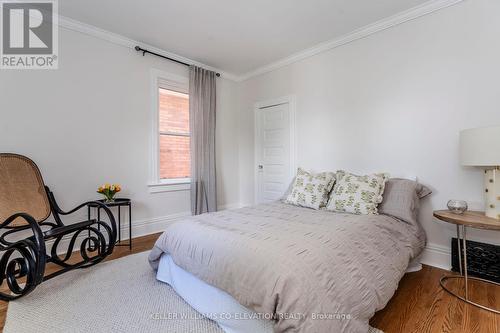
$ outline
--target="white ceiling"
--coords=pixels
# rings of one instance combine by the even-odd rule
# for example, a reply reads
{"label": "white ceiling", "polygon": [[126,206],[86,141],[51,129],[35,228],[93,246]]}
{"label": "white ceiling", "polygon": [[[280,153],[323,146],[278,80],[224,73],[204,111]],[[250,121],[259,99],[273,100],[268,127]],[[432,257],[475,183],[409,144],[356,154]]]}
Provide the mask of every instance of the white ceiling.
{"label": "white ceiling", "polygon": [[191,59],[236,75],[242,75],[295,53],[323,42],[337,38],[372,23],[419,5],[428,0],[245,0],[199,0],[195,1],[181,0],[59,0],[59,12],[63,16],[92,25]]}

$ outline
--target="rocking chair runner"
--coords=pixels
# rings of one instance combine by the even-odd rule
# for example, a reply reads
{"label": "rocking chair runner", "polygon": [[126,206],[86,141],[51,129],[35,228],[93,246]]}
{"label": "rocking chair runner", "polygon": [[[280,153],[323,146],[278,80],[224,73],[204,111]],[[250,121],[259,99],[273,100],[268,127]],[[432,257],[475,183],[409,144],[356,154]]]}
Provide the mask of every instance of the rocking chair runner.
{"label": "rocking chair runner", "polygon": [[[62,211],[57,204],[53,194],[44,183],[39,170],[35,163],[26,157],[16,154],[0,153],[0,300],[9,301],[23,296],[34,290],[37,285],[46,280],[73,269],[89,267],[98,263],[113,252],[116,239],[116,225],[114,217],[110,211],[103,203],[95,201],[84,203],[67,212]],[[71,214],[91,203],[104,209],[109,219],[109,224],[95,219],[67,225],[63,224],[60,216]],[[76,263],[69,262],[76,242],[80,242],[79,250],[82,260]],[[44,277],[45,266],[49,261],[61,267],[61,269]],[[69,238],[69,243],[63,257],[58,256],[58,248],[63,238]],[[46,250],[45,241],[54,241],[49,255]],[[52,213],[54,222],[46,221]]]}

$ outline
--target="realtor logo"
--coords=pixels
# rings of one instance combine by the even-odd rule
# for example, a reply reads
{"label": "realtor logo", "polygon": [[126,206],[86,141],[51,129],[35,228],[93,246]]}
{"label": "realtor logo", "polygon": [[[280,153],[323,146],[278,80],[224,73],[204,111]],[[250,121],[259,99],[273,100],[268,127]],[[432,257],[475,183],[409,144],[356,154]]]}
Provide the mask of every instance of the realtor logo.
{"label": "realtor logo", "polygon": [[58,47],[58,27],[57,0],[34,0],[27,2],[8,0],[0,0],[1,38],[1,55],[0,68],[5,69],[57,69],[58,65],[58,59],[57,55]]}

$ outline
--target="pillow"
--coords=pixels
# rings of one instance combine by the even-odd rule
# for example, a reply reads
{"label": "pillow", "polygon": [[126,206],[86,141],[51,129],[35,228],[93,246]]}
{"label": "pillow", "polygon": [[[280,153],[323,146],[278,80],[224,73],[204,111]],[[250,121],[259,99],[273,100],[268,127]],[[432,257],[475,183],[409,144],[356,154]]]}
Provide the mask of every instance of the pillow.
{"label": "pillow", "polygon": [[336,174],[336,182],[328,203],[326,209],[333,211],[367,215],[368,214],[378,214],[377,207],[379,203],[383,201],[383,194],[386,182],[389,177],[385,174],[375,174],[360,176],[340,170]]}
{"label": "pillow", "polygon": [[397,178],[392,178],[388,180],[386,184],[382,202],[378,208],[378,213],[392,216],[413,225],[417,224],[417,218],[420,201],[420,199],[432,193],[430,189],[412,180]]}
{"label": "pillow", "polygon": [[315,174],[308,172],[301,168],[298,168],[291,192],[287,197],[285,202],[294,205],[316,209],[318,209],[325,206],[328,200],[328,195],[332,188],[335,181],[335,174],[332,172],[324,172]]}

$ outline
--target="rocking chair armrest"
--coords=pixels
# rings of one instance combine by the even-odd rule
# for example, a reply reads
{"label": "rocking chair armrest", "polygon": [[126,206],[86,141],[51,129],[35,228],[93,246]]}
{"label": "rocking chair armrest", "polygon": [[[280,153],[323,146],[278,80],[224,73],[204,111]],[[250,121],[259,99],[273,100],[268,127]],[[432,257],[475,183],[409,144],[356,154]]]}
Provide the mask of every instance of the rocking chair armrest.
{"label": "rocking chair armrest", "polygon": [[[27,229],[31,228],[33,234],[33,238],[35,245],[45,253],[45,243],[43,233],[37,221],[30,215],[26,213],[16,213],[5,220],[4,222],[0,224],[0,228],[9,227],[10,222],[11,223],[18,218],[24,219],[29,225],[23,228]],[[3,241],[3,236],[2,239]]]}
{"label": "rocking chair armrest", "polygon": [[72,209],[66,212],[62,211],[58,206],[55,207],[58,214],[65,215],[69,215],[81,209],[90,205],[95,206],[105,211],[109,219],[113,233],[114,234],[116,234],[116,222],[114,217],[112,213],[108,207],[104,204],[102,202],[96,201],[89,201],[84,203],[83,203]]}

